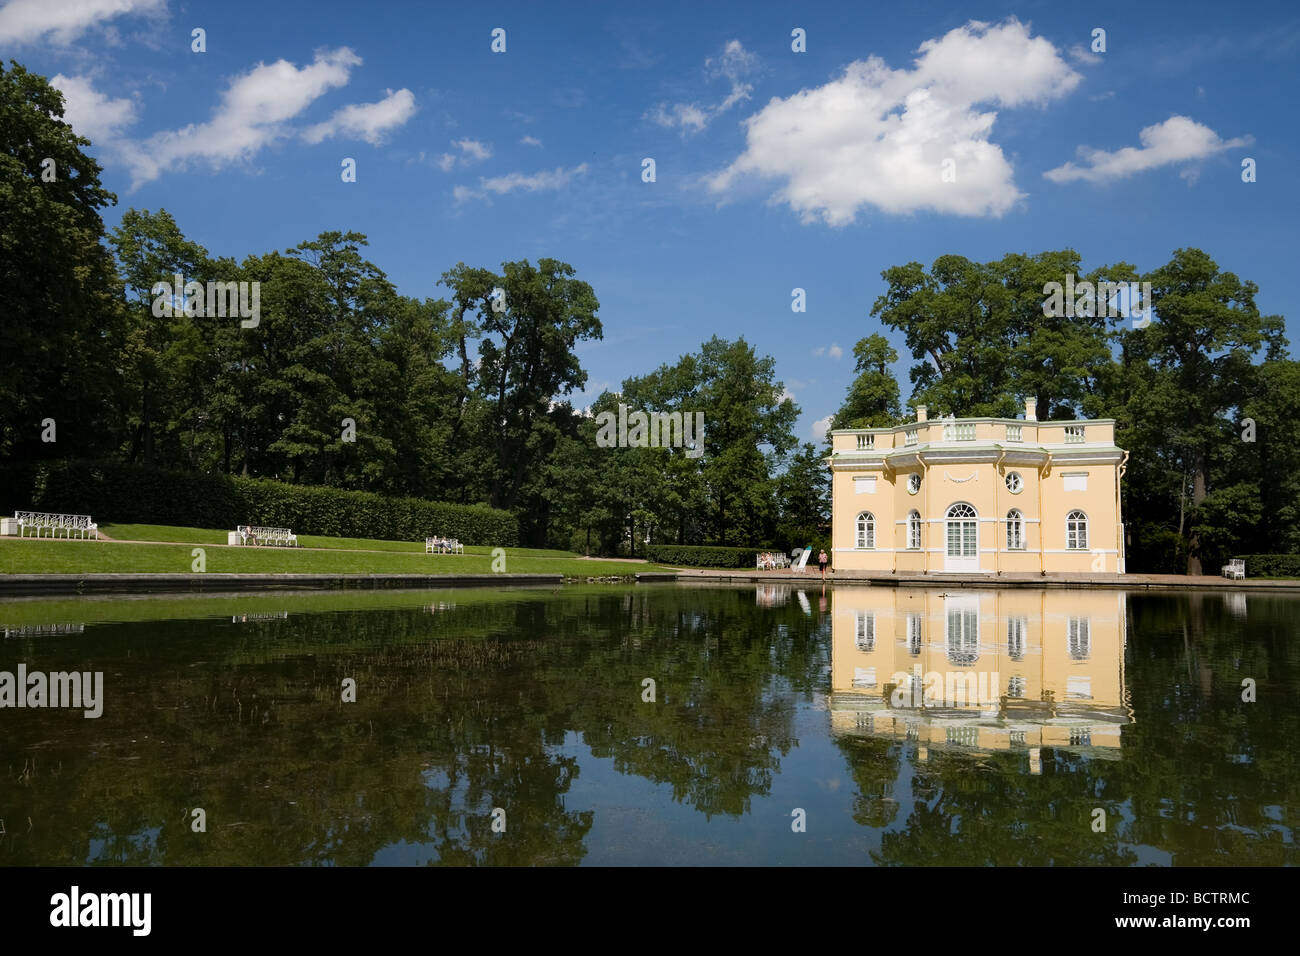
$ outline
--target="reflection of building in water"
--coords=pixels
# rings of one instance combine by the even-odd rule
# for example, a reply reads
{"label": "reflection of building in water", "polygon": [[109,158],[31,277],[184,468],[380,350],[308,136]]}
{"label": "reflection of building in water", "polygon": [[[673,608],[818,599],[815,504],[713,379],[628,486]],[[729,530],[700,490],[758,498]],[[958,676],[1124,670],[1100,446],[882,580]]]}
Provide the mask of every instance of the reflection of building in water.
{"label": "reflection of building in water", "polygon": [[453,609],[457,606],[454,602],[437,602],[426,606],[426,610],[431,614],[435,614],[441,611]]}
{"label": "reflection of building in water", "polygon": [[789,585],[757,584],[756,589],[756,606],[773,608],[785,606],[792,590]]}
{"label": "reflection of building in water", "polygon": [[832,731],[900,738],[915,742],[922,760],[928,748],[1027,749],[1034,769],[1037,747],[1086,748],[1095,755],[1113,755],[1120,744],[1120,727],[1132,721],[1124,683],[1125,593],[1113,591],[1015,589],[953,592],[904,588],[875,589],[838,586],[832,597]]}
{"label": "reflection of building in water", "polygon": [[79,624],[63,624],[27,625],[10,628],[4,628],[4,637],[38,636],[78,634],[85,632],[85,623]]}
{"label": "reflection of building in water", "polygon": [[287,619],[289,615],[287,611],[282,611],[278,612],[262,612],[248,613],[232,616],[232,623],[247,623],[256,621],[271,620],[278,620]]}

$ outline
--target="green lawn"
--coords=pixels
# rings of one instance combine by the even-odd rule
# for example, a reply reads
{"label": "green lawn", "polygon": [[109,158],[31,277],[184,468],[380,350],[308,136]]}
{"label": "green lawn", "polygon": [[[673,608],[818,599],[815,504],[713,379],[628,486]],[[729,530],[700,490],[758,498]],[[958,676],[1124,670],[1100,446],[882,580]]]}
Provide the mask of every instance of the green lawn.
{"label": "green lawn", "polygon": [[[213,546],[204,542],[206,572],[235,573],[366,573],[491,574],[493,559],[488,548],[467,549],[467,555],[424,555],[422,545],[414,552],[329,549]],[[191,573],[193,545],[187,544],[141,544],[98,541],[0,538],[0,573]],[[584,559],[562,552],[506,549],[504,570],[508,573],[545,573],[577,576],[626,575],[663,569],[656,565]]]}
{"label": "green lawn", "polygon": [[[120,541],[153,542],[171,542],[226,545],[228,531],[174,526],[132,524],[105,524],[101,529],[107,536]],[[298,539],[300,547],[345,550],[379,551],[424,554],[424,542],[300,535]],[[526,557],[571,559],[575,556],[570,552],[541,549],[513,549],[508,549],[508,554]],[[466,554],[490,555],[492,549],[488,546],[466,546]]]}

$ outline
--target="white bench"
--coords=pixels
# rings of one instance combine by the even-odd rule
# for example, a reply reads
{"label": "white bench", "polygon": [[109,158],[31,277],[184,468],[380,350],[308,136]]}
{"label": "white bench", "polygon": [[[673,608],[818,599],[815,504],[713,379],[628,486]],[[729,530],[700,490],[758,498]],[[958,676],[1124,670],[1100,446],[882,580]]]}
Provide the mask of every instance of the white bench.
{"label": "white bench", "polygon": [[452,539],[433,537],[427,537],[425,540],[425,553],[464,553],[464,546],[456,539]]}
{"label": "white bench", "polygon": [[1222,576],[1235,579],[1245,579],[1245,563],[1244,559],[1232,559],[1220,569]]}
{"label": "white bench", "polygon": [[236,530],[228,533],[228,545],[265,545],[294,547],[298,546],[297,536],[289,529],[285,528],[254,526],[238,526]]}
{"label": "white bench", "polygon": [[48,531],[51,538],[59,536],[60,531],[65,538],[71,538],[74,534],[83,539],[89,537],[98,538],[98,526],[89,515],[79,515],[55,513],[42,513],[23,511],[17,511],[11,524],[16,525],[17,532],[20,537],[26,536],[28,530],[33,529],[37,538],[43,537],[43,532]]}

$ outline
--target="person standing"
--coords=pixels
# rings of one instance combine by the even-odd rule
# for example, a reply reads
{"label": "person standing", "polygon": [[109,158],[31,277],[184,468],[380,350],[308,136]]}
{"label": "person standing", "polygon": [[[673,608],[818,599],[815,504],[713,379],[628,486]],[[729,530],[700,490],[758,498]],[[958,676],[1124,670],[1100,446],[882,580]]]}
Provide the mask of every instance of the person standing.
{"label": "person standing", "polygon": [[818,558],[818,562],[822,580],[824,581],[828,559],[828,555],[824,548],[820,552]]}

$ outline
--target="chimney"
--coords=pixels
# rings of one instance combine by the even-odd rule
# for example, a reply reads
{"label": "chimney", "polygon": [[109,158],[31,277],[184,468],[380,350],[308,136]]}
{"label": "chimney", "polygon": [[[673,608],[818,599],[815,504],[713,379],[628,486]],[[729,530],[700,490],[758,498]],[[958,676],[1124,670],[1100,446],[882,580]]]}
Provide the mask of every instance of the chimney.
{"label": "chimney", "polygon": [[916,405],[916,419],[918,423],[927,422],[927,405]]}
{"label": "chimney", "polygon": [[1037,421],[1036,408],[1036,398],[1025,398],[1025,421]]}

